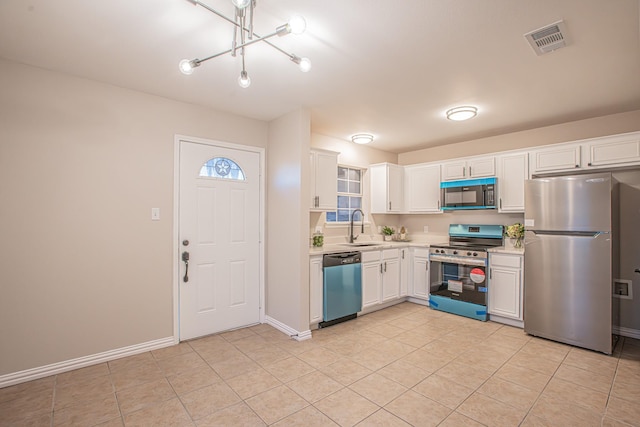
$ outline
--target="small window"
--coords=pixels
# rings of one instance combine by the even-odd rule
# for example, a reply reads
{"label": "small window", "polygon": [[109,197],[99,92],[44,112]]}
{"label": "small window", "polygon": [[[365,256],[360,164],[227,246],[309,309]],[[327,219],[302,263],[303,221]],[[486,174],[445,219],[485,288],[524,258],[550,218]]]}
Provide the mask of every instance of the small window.
{"label": "small window", "polygon": [[205,162],[200,171],[199,176],[202,177],[208,177],[243,181],[246,179],[244,173],[238,164],[230,159],[222,157],[216,157]]}
{"label": "small window", "polygon": [[[349,222],[355,209],[362,209],[362,170],[353,168],[338,166],[337,193],[338,191],[337,202],[337,211],[326,212],[326,222]],[[354,217],[354,220],[359,221],[363,220],[361,213],[357,212]]]}

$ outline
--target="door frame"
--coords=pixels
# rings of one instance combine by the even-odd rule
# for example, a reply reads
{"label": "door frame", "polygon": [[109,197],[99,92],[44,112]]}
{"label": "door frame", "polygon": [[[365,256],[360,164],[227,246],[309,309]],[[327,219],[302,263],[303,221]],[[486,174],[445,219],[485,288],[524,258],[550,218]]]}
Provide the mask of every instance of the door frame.
{"label": "door frame", "polygon": [[265,149],[261,147],[250,146],[177,134],[174,137],[174,180],[173,203],[173,237],[172,241],[173,247],[173,332],[174,344],[178,344],[180,340],[179,325],[180,320],[179,307],[180,263],[181,265],[180,254],[179,228],[180,222],[179,214],[180,190],[180,143],[182,142],[202,144],[230,149],[246,151],[259,154],[260,171],[259,180],[259,285],[260,296],[259,301],[259,317],[260,323],[265,323],[265,221]]}

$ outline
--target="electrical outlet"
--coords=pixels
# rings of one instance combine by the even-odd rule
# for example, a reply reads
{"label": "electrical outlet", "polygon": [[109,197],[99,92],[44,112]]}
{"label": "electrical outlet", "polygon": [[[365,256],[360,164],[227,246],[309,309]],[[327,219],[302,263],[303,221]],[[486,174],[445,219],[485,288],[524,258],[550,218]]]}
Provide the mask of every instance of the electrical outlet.
{"label": "electrical outlet", "polygon": [[378,233],[382,233],[382,226],[378,226],[377,229]]}
{"label": "electrical outlet", "polygon": [[160,218],[160,208],[152,208],[151,211],[151,219],[155,221],[159,220]]}
{"label": "electrical outlet", "polygon": [[425,225],[423,228],[423,232],[426,233],[430,232],[429,231],[429,227]]}
{"label": "electrical outlet", "polygon": [[322,233],[322,227],[320,226],[316,226],[315,228],[315,232],[318,233]]}

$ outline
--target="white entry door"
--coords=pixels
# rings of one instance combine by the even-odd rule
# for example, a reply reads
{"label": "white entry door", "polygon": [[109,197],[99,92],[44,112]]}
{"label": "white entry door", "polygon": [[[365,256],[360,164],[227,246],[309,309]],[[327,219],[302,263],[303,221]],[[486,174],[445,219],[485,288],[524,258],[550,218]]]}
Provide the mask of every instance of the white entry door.
{"label": "white entry door", "polygon": [[180,246],[179,311],[180,339],[184,340],[213,333],[258,323],[260,316],[260,153],[198,143],[180,141],[179,202],[179,242]]}

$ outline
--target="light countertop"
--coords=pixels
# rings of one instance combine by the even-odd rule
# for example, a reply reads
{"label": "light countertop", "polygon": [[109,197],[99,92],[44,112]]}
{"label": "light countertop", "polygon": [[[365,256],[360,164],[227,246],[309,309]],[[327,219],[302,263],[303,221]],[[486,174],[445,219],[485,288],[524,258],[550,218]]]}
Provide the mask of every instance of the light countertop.
{"label": "light countertop", "polygon": [[429,243],[423,242],[399,241],[374,241],[375,245],[367,246],[350,246],[345,243],[339,243],[326,244],[321,247],[309,247],[309,256],[317,255],[321,255],[333,253],[351,252],[356,251],[361,252],[385,249],[396,248],[418,247],[427,248],[429,247]]}
{"label": "light countertop", "polygon": [[510,245],[506,245],[508,246],[504,246],[487,249],[489,253],[500,253],[507,254],[520,255],[524,255],[524,247],[520,248],[516,248]]}
{"label": "light countertop", "polygon": [[[333,253],[352,252],[357,251],[361,252],[385,249],[396,248],[417,247],[426,248],[430,247],[430,243],[425,242],[397,241],[374,241],[375,245],[367,246],[350,246],[345,243],[336,243],[326,244],[321,247],[309,247],[309,256],[317,255],[321,255]],[[515,248],[509,244],[505,246],[497,247],[488,249],[488,253],[497,253],[517,255],[524,255],[524,248]]]}

